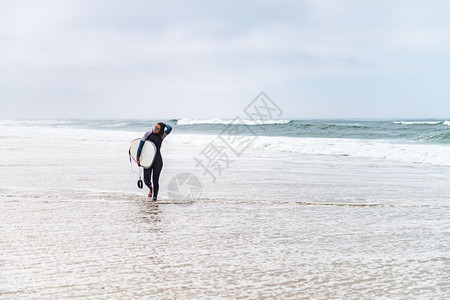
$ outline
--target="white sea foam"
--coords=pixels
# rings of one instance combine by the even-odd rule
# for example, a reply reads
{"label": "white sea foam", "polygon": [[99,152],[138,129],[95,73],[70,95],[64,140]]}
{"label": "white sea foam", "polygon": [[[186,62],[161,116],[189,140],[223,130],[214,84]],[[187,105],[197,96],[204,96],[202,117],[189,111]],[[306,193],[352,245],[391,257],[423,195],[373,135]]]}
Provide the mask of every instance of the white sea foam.
{"label": "white sea foam", "polygon": [[449,147],[445,145],[413,144],[408,144],[396,143],[391,141],[377,140],[328,139],[318,138],[293,138],[277,137],[272,140],[271,137],[264,137],[257,141],[255,147],[267,148],[280,151],[306,154],[333,155],[354,157],[410,163],[422,163],[426,164],[450,166],[450,156],[448,155]]}
{"label": "white sea foam", "polygon": [[74,122],[73,121],[63,120],[0,120],[0,125],[9,126],[41,126],[62,125],[67,125],[74,124]]}
{"label": "white sea foam", "polygon": [[444,125],[450,126],[450,121],[446,120],[443,124]]}
{"label": "white sea foam", "polygon": [[[368,140],[348,139],[326,138],[311,138],[260,136],[255,138],[244,151],[250,155],[256,157],[265,153],[289,153],[310,155],[344,156],[407,163],[417,163],[446,166],[450,166],[449,145],[414,144],[398,143],[386,140]],[[178,135],[172,139],[177,143],[181,143],[185,145],[207,145],[211,142],[220,146],[225,147],[223,142],[217,136],[211,135]]]}
{"label": "white sea foam", "polygon": [[396,121],[395,124],[410,125],[436,125],[441,123],[441,121]]}
{"label": "white sea foam", "polygon": [[121,128],[125,127],[129,125],[129,123],[125,122],[122,122],[118,123],[113,123],[102,125],[102,127],[107,128]]}
{"label": "white sea foam", "polygon": [[266,125],[275,124],[286,124],[290,122],[290,120],[263,120],[261,121],[257,120],[235,119],[200,119],[192,119],[184,118],[177,121],[177,125],[184,125],[207,124],[223,124],[225,125],[233,123],[234,124],[257,125],[261,125],[262,124]]}

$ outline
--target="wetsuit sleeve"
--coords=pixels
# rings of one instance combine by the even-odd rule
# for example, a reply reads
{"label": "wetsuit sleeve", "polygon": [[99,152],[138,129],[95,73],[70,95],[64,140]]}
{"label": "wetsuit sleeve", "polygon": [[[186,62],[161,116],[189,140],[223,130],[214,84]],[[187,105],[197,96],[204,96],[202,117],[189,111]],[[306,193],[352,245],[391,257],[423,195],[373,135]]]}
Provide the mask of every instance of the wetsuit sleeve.
{"label": "wetsuit sleeve", "polygon": [[166,128],[162,137],[164,139],[172,130],[172,126],[168,124],[165,124]]}
{"label": "wetsuit sleeve", "polygon": [[145,133],[141,140],[137,151],[137,156],[135,157],[140,158],[140,155],[145,142],[151,133],[153,131],[149,131]]}

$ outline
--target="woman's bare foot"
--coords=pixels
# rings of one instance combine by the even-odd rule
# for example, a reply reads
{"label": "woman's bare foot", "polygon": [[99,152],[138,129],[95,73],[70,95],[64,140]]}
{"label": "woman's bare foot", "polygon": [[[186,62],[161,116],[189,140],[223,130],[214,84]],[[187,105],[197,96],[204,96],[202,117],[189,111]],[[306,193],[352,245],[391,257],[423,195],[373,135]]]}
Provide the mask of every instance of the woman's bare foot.
{"label": "woman's bare foot", "polygon": [[152,196],[152,191],[151,188],[148,194],[148,197],[151,198]]}

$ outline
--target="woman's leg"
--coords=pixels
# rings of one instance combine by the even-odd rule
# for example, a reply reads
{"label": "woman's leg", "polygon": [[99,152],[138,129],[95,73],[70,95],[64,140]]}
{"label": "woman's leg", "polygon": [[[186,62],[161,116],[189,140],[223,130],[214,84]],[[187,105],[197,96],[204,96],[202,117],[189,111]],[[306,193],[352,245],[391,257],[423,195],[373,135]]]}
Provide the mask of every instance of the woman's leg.
{"label": "woman's leg", "polygon": [[159,189],[159,179],[163,164],[162,160],[158,161],[155,161],[152,167],[153,171],[153,181],[154,187],[153,200],[157,200],[157,197]]}
{"label": "woman's leg", "polygon": [[150,190],[148,197],[152,197],[152,184],[151,180],[152,174],[152,168],[147,168],[149,169],[144,169],[144,182],[146,185]]}

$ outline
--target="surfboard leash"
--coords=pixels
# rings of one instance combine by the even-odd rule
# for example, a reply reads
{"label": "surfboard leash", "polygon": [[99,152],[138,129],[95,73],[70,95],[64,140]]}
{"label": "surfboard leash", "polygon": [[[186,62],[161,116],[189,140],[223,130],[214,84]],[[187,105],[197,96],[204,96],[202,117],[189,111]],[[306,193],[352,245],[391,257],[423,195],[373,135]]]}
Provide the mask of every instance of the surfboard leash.
{"label": "surfboard leash", "polygon": [[139,173],[135,172],[132,167],[132,160],[131,155],[131,151],[129,148],[129,153],[130,167],[131,171],[135,174],[139,175],[139,180],[137,182],[137,186],[141,189],[143,188],[142,173],[142,167],[139,167]]}

